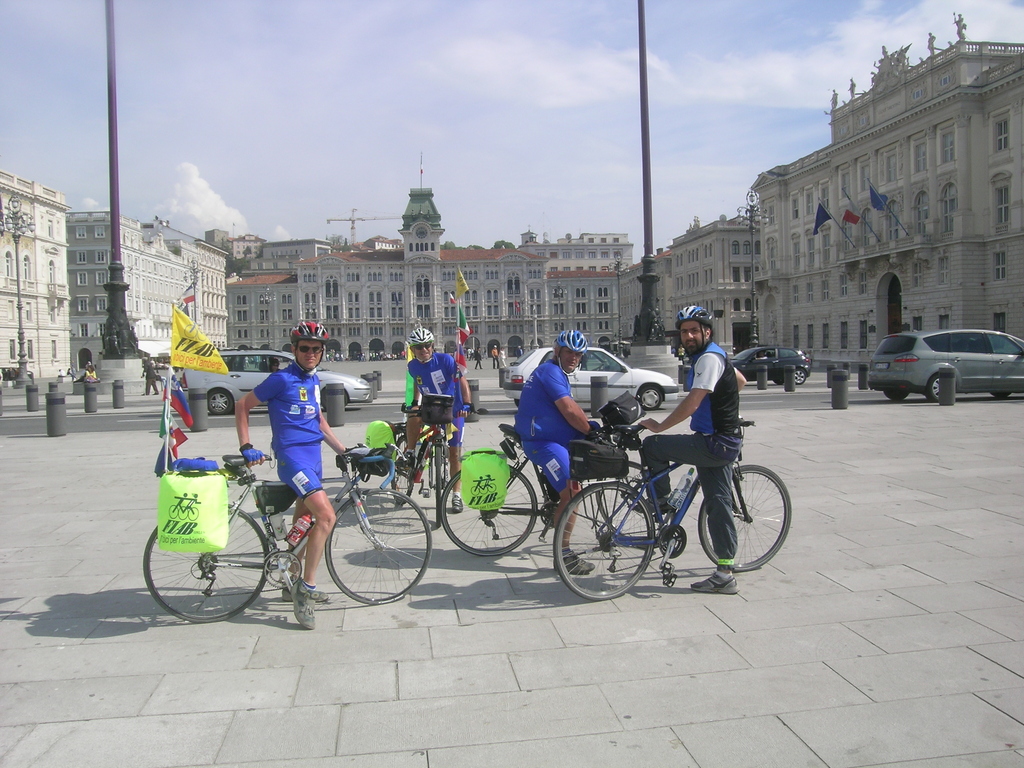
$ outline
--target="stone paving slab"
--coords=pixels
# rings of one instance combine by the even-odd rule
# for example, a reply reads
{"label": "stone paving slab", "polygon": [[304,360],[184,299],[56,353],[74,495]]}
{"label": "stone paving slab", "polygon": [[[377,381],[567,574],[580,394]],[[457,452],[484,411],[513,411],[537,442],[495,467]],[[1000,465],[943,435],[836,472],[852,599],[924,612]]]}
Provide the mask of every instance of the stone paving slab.
{"label": "stone paving slab", "polygon": [[[740,575],[739,596],[694,595],[686,586],[710,569],[689,522],[690,546],[675,562],[680,581],[670,589],[652,572],[617,601],[584,602],[565,589],[551,567],[551,543],[532,538],[518,551],[496,559],[470,557],[436,530],[433,563],[413,595],[394,605],[358,606],[335,591],[331,604],[317,611],[318,630],[301,631],[279,592],[268,591],[241,615],[227,622],[193,626],[164,614],[148,594],[141,573],[142,550],[153,527],[157,484],[151,473],[160,441],[154,432],[86,432],[66,438],[0,436],[0,766],[246,766],[250,768],[511,765],[841,766],[947,768],[1024,766],[1024,491],[1022,397],[997,403],[973,397],[949,409],[919,402],[852,401],[847,411],[831,411],[823,387],[820,407],[757,410],[744,458],[776,469],[790,488],[796,516],[781,554],[760,571]],[[466,429],[469,445],[497,445],[496,423],[512,421],[509,407],[489,377],[481,388],[494,412]],[[236,451],[234,430],[222,424],[188,437],[186,455],[218,456]],[[129,397],[125,417],[152,419],[157,401]],[[354,423],[337,429],[342,441],[356,443],[365,427]],[[44,512],[47,528],[26,527],[26,510]],[[398,388],[382,397],[397,419]],[[255,441],[269,442],[269,428],[256,426]]]}

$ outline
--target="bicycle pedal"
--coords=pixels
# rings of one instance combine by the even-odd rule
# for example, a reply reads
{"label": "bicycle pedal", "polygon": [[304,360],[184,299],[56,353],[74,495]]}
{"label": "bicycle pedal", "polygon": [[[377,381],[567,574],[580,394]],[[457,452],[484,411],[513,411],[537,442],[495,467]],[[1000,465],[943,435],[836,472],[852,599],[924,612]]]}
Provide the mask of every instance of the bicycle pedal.
{"label": "bicycle pedal", "polygon": [[669,588],[673,587],[675,582],[677,578],[675,574],[668,574],[663,577],[663,585]]}

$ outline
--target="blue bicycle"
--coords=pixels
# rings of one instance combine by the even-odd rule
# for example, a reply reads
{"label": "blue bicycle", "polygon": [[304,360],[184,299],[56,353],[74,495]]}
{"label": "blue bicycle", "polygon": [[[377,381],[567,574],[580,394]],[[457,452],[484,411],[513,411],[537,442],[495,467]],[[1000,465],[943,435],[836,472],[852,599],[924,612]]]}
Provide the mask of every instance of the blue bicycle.
{"label": "blue bicycle", "polygon": [[[687,539],[682,522],[701,488],[696,476],[680,509],[669,518],[662,514],[654,482],[682,465],[677,463],[653,477],[645,463],[640,478],[631,481],[611,480],[588,484],[567,506],[559,521],[554,538],[554,560],[561,579],[578,596],[592,600],[608,600],[624,594],[641,578],[657,550],[660,554],[659,568],[664,586],[671,587],[677,578],[671,561],[684,551]],[[738,573],[759,568],[771,559],[783,545],[790,526],[792,507],[788,490],[777,474],[763,466],[733,464],[733,513],[738,542],[734,568]],[[624,425],[604,428],[610,442],[626,450],[640,450],[639,425]],[[707,501],[701,503],[697,529],[703,550],[714,563],[718,563],[708,528]],[[567,565],[561,553],[564,544],[578,556]],[[745,421],[742,426],[752,426],[753,422]]]}

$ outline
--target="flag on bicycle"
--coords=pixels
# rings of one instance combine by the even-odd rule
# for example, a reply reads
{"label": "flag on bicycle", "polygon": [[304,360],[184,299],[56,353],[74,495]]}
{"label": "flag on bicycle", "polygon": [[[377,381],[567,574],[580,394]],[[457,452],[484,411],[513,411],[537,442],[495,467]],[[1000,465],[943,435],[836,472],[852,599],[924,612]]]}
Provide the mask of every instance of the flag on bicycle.
{"label": "flag on bicycle", "polygon": [[464,376],[467,372],[466,343],[473,330],[469,327],[462,305],[458,304],[458,320],[456,354],[455,359],[459,370]]}
{"label": "flag on bicycle", "polygon": [[155,467],[155,474],[159,477],[168,471],[171,459],[178,459],[178,447],[188,439],[183,430],[178,427],[170,413],[167,401],[165,400],[159,435],[164,440],[160,450]]}
{"label": "flag on bicycle", "polygon": [[189,402],[179,381],[172,372],[164,388],[164,400],[169,399],[171,407],[176,411],[186,427],[191,428],[193,425],[193,418],[190,409]]}
{"label": "flag on bicycle", "polygon": [[457,269],[455,299],[461,299],[462,296],[469,291],[469,286],[463,274],[460,269]]}
{"label": "flag on bicycle", "polygon": [[190,318],[176,306],[172,306],[171,366],[228,375],[229,371],[218,350],[206,336],[195,321]]}

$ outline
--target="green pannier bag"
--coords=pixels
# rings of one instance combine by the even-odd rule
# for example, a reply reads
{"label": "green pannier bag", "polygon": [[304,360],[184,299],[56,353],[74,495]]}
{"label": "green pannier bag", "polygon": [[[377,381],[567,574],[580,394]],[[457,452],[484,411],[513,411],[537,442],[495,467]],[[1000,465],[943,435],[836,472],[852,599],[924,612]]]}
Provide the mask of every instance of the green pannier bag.
{"label": "green pannier bag", "polygon": [[365,438],[366,445],[371,448],[383,448],[395,442],[395,434],[389,422],[378,420],[368,423]]}
{"label": "green pannier bag", "polygon": [[504,453],[498,450],[485,448],[472,450],[463,455],[461,475],[462,485],[461,491],[465,504],[471,508],[483,511],[491,511],[499,509],[505,501],[510,475],[510,470]]}
{"label": "green pannier bag", "polygon": [[186,473],[168,472],[161,476],[158,503],[158,547],[165,551],[188,552],[214,552],[222,549],[228,544],[229,522],[227,480],[222,473]]}

